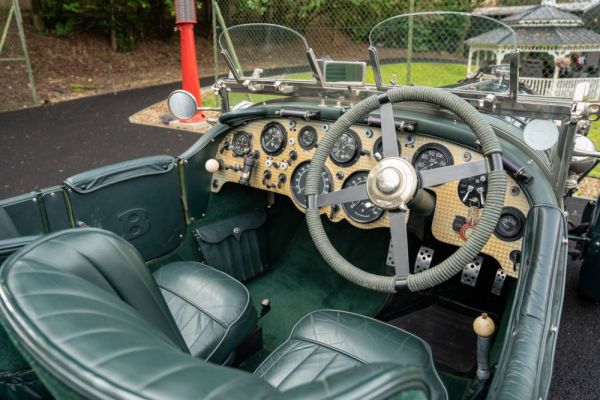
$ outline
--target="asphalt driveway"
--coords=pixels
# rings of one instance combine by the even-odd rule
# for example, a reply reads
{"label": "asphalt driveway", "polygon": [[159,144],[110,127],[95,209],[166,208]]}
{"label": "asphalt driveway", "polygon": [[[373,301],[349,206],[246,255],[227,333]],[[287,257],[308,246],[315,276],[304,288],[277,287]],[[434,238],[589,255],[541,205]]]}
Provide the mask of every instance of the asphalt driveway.
{"label": "asphalt driveway", "polygon": [[[128,122],[128,117],[138,111],[165,98],[177,85],[172,84],[92,97],[51,106],[4,113],[0,114],[0,199],[57,184],[73,174],[96,167],[133,158],[158,154],[179,155],[199,138],[196,134],[164,129],[133,125]],[[571,263],[568,275],[566,295],[556,355],[552,388],[552,397],[556,399],[600,399],[600,306],[581,299],[576,295],[579,263]]]}

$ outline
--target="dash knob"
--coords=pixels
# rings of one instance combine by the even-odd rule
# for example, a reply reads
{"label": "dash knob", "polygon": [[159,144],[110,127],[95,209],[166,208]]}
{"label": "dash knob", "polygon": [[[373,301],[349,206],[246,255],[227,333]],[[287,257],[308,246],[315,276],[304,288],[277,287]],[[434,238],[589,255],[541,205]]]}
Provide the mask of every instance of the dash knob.
{"label": "dash knob", "polygon": [[210,173],[214,173],[219,171],[220,170],[222,166],[221,164],[218,160],[214,159],[210,159],[206,161],[205,166],[206,171]]}

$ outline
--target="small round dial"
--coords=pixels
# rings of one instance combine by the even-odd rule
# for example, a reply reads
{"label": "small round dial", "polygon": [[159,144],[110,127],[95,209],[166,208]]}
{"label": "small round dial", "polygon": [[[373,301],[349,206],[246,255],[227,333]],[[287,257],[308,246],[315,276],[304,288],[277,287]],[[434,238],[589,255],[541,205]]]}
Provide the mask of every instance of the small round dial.
{"label": "small round dial", "polygon": [[341,166],[348,166],[353,164],[357,160],[361,147],[360,139],[354,131],[350,130],[347,132],[342,134],[341,136],[334,145],[331,154],[331,158],[334,163]]}
{"label": "small round dial", "polygon": [[[376,140],[376,141],[373,148],[373,154],[376,160],[380,160],[383,159],[383,141],[381,137]],[[400,143],[400,141],[397,142],[399,154],[401,154],[402,149]]]}
{"label": "small round dial", "polygon": [[233,136],[231,148],[234,155],[237,156],[243,156],[249,153],[251,149],[251,141],[250,134],[243,131],[239,131]]}
{"label": "small round dial", "polygon": [[413,158],[412,162],[417,171],[434,169],[453,165],[453,158],[447,148],[437,143],[430,143],[424,145],[418,149]]}
{"label": "small round dial", "polygon": [[314,128],[310,126],[306,126],[299,132],[298,137],[298,142],[303,149],[308,150],[312,149],[317,145],[318,137],[317,132]]}
{"label": "small round dial", "polygon": [[270,155],[278,155],[284,150],[287,139],[287,132],[284,127],[280,124],[276,122],[273,122],[266,125],[261,134],[260,142],[262,147],[264,151]]}
{"label": "small round dial", "polygon": [[462,179],[458,185],[458,195],[461,201],[468,207],[476,207],[481,208],[485,206],[485,199],[487,191],[487,174]]}
{"label": "small round dial", "polygon": [[500,239],[504,241],[516,241],[522,237],[524,222],[525,218],[522,212],[515,208],[511,207],[505,207],[502,212],[494,233]]}
{"label": "small round dial", "polygon": [[[298,166],[294,171],[291,178],[291,192],[294,199],[298,204],[304,208],[307,208],[307,203],[305,191],[306,187],[306,180],[310,164],[310,162],[305,162],[298,165]],[[319,186],[319,194],[325,194],[331,191],[332,185],[332,179],[330,173],[326,168],[321,172]]]}
{"label": "small round dial", "polygon": [[[361,200],[342,204],[342,207],[348,217],[357,222],[362,223],[370,223],[379,219],[383,213],[384,210],[376,206],[369,200]],[[346,188],[361,185],[365,185],[366,183],[369,172],[367,171],[357,171],[348,178],[343,184],[343,188]]]}

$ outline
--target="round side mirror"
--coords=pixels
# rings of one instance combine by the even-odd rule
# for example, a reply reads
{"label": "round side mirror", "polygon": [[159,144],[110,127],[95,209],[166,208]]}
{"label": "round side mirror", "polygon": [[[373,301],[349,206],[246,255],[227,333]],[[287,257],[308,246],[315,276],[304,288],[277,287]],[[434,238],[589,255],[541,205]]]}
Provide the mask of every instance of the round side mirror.
{"label": "round side mirror", "polygon": [[185,120],[192,118],[197,112],[197,103],[195,98],[192,94],[187,91],[183,90],[176,90],[170,94],[167,100],[169,110],[175,117],[180,119]]}
{"label": "round side mirror", "polygon": [[554,122],[550,120],[535,119],[529,122],[524,129],[524,140],[533,150],[544,151],[549,149],[558,141],[559,131]]}

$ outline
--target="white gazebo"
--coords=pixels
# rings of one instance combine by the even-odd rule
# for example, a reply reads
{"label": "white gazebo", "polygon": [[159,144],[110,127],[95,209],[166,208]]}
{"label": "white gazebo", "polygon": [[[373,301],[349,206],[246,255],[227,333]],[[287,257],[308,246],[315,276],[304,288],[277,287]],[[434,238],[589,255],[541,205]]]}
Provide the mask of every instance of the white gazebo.
{"label": "white gazebo", "polygon": [[[546,53],[554,58],[554,69],[552,77],[534,76],[535,77],[521,76],[519,80],[539,95],[569,97],[573,95],[577,85],[582,82],[588,82],[590,86],[590,98],[596,99],[600,98],[600,78],[598,74],[598,61],[593,65],[585,66],[591,69],[591,73],[582,73],[580,77],[559,78],[561,68],[566,68],[571,55],[575,53],[580,54],[594,54],[587,59],[597,60],[600,49],[600,34],[585,28],[583,20],[575,15],[556,8],[554,0],[543,0],[541,4],[501,20],[511,27],[516,33],[516,45],[522,55],[528,53]],[[472,74],[472,66],[474,62],[478,70],[482,59],[492,59],[497,65],[502,63],[505,56],[513,49],[514,37],[507,28],[499,28],[474,37],[467,40],[469,46],[468,73]]]}

